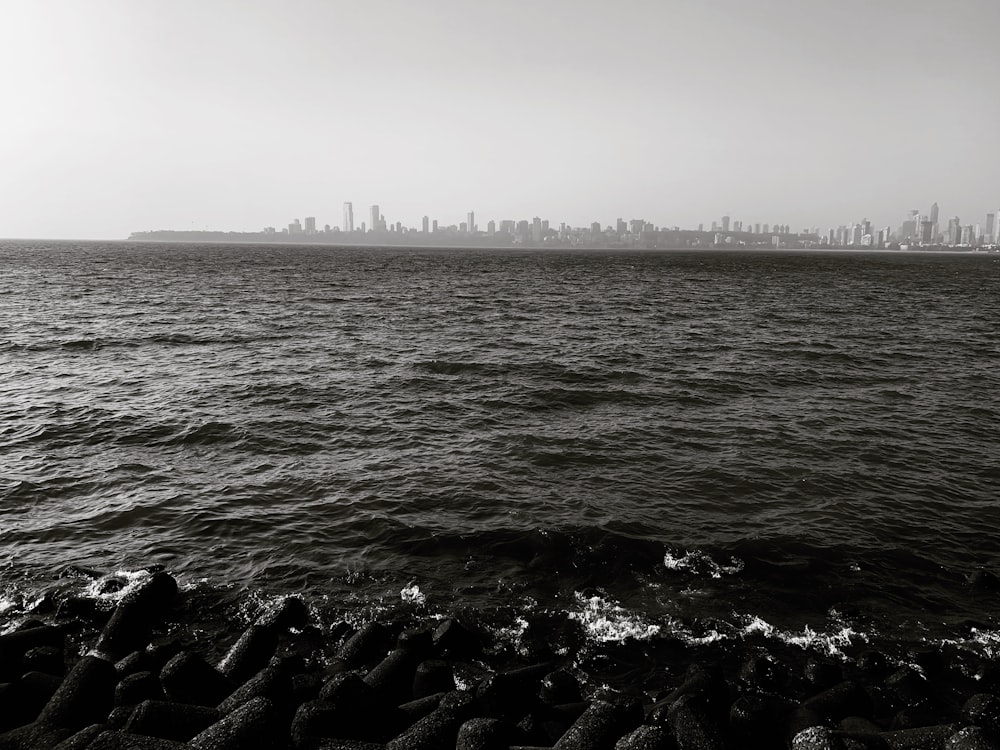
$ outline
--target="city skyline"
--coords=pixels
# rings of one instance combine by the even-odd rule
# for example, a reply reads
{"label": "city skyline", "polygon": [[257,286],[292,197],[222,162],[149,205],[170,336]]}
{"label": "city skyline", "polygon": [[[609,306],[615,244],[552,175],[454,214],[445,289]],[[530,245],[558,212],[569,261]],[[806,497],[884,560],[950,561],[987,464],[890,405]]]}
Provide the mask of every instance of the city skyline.
{"label": "city skyline", "polygon": [[[946,222],[942,223],[939,203],[934,201],[926,212],[910,208],[896,225],[876,223],[867,217],[829,227],[811,226],[799,228],[787,223],[750,221],[725,214],[710,223],[701,222],[695,228],[637,218],[616,217],[615,223],[603,224],[597,220],[576,225],[534,216],[532,222],[544,222],[546,227],[558,225],[563,229],[609,232],[616,228],[620,235],[630,226],[637,235],[644,227],[652,231],[688,231],[748,234],[817,235],[820,239],[839,246],[884,245],[891,241],[920,244],[973,245],[1000,244],[1000,207],[987,213],[980,219],[963,221],[961,216],[946,217]],[[467,212],[465,222],[441,223],[439,219],[426,214],[414,225],[388,219],[378,204],[369,206],[369,222],[356,227],[353,221],[353,201],[344,201],[343,206],[344,222],[340,225],[325,224],[324,232],[367,233],[431,233],[431,221],[435,233],[439,227],[454,234],[502,234],[506,224],[508,234],[514,234],[513,227],[527,219],[489,219],[484,228],[476,222],[474,209]],[[297,218],[284,227],[268,226],[259,231],[265,233],[308,233]],[[312,232],[317,233],[316,217],[306,217],[306,223],[312,222]]]}
{"label": "city skyline", "polygon": [[863,218],[895,224],[901,205],[926,211],[926,197],[946,198],[949,215],[985,216],[1000,198],[1000,150],[995,145],[995,123],[1000,121],[1000,56],[995,52],[1000,6],[995,0],[884,0],[875,4],[852,0],[721,0],[717,2],[626,0],[612,10],[595,0],[463,4],[453,0],[429,0],[419,6],[391,0],[355,4],[266,0],[138,4],[120,0],[52,0],[47,4],[13,3],[4,16],[8,39],[0,49],[0,94],[7,105],[0,129],[0,236],[115,238],[145,227],[250,229],[305,212],[338,224],[340,202],[391,207],[392,219],[418,227],[422,217],[475,207],[478,217],[530,217],[540,211],[573,225],[631,215],[680,226],[696,226],[720,214],[823,228]]}

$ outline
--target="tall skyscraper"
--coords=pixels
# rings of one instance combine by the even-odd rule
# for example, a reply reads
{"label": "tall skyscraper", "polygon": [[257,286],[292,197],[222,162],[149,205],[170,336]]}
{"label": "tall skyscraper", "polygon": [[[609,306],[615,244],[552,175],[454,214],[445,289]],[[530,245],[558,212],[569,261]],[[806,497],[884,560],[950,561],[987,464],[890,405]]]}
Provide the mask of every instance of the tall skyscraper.
{"label": "tall skyscraper", "polygon": [[467,215],[467,230],[470,235],[476,232],[475,216],[474,211],[469,211]]}
{"label": "tall skyscraper", "polygon": [[939,207],[936,202],[932,204],[928,218],[930,222],[936,225],[939,220]]}
{"label": "tall skyscraper", "polygon": [[345,202],[343,205],[343,231],[348,232],[354,232],[354,224],[353,207],[351,202]]}
{"label": "tall skyscraper", "polygon": [[727,215],[722,217],[721,223],[723,232],[730,232],[730,225],[731,217]]}
{"label": "tall skyscraper", "polygon": [[381,220],[380,207],[376,204],[375,204],[370,207],[370,231],[375,232],[380,229]]}
{"label": "tall skyscraper", "polygon": [[422,232],[426,235],[429,231],[429,217],[425,215],[422,219]]}
{"label": "tall skyscraper", "polygon": [[305,217],[305,226],[304,228],[306,233],[316,233],[316,221],[315,217]]}
{"label": "tall skyscraper", "polygon": [[987,243],[992,243],[995,241],[996,223],[996,213],[986,213],[986,219],[984,241]]}

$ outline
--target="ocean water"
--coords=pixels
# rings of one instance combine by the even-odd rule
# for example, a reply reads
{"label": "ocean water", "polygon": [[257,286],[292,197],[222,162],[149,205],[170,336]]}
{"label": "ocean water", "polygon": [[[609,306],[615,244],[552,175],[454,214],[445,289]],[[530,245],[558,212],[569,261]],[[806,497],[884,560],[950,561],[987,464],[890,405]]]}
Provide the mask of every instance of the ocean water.
{"label": "ocean water", "polygon": [[46,596],[101,595],[86,574],[64,575],[70,565],[116,574],[127,583],[143,566],[165,565],[199,601],[224,601],[215,614],[287,594],[302,594],[322,620],[465,613],[516,651],[544,620],[590,645],[683,643],[692,648],[766,642],[846,659],[874,646],[950,648],[986,656],[1000,655],[1000,594],[968,581],[979,570],[1000,572],[1000,256],[993,254],[750,252],[505,251],[7,241],[0,244],[0,621],[14,624]]}

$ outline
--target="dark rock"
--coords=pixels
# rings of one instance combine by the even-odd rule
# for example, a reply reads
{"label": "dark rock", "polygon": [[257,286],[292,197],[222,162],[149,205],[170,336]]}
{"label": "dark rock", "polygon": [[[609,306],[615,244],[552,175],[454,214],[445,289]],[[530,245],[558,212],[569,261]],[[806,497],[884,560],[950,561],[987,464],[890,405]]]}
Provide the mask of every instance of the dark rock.
{"label": "dark rock", "polygon": [[355,673],[350,672],[337,675],[320,690],[320,700],[309,702],[300,706],[292,723],[293,739],[299,747],[311,737],[335,737],[371,741],[382,741],[395,735],[407,721],[399,709],[382,701],[376,691]]}
{"label": "dark rock", "polygon": [[452,667],[446,660],[426,660],[417,665],[412,684],[412,696],[416,699],[441,692],[448,692],[455,689],[454,675]]}
{"label": "dark rock", "polygon": [[412,688],[420,656],[408,648],[397,648],[390,652],[387,656],[368,672],[364,679],[383,699],[395,704],[407,701],[413,697]]}
{"label": "dark rock", "polygon": [[254,624],[250,626],[233,645],[219,663],[218,670],[236,683],[242,683],[264,668],[275,653],[278,645],[277,628]]}
{"label": "dark rock", "polygon": [[24,718],[23,724],[34,721],[42,710],[55,694],[62,682],[60,678],[53,675],[41,672],[27,672],[15,684],[15,688],[17,713]]}
{"label": "dark rock", "polygon": [[48,646],[37,646],[28,650],[22,658],[21,667],[23,672],[37,671],[60,677],[65,674],[65,665],[63,647],[50,645]]}
{"label": "dark rock", "polygon": [[410,628],[401,632],[396,641],[396,648],[409,650],[417,656],[419,661],[429,657],[434,647],[433,636],[432,631],[425,628]]}
{"label": "dark rock", "polygon": [[478,634],[468,628],[456,619],[446,619],[436,628],[433,634],[434,646],[438,654],[461,659],[477,656],[482,650],[482,639]]}
{"label": "dark rock", "polygon": [[234,691],[224,700],[217,705],[221,714],[228,714],[251,699],[261,697],[266,698],[276,705],[287,702],[290,696],[292,687],[291,682],[290,668],[279,663],[265,668],[259,672]]}
{"label": "dark rock", "polygon": [[310,617],[308,608],[298,596],[288,596],[270,608],[258,618],[257,624],[269,628],[274,628],[278,630],[301,629],[308,625]]}
{"label": "dark rock", "polygon": [[173,602],[177,589],[176,581],[167,573],[157,572],[145,584],[122,598],[111,617],[103,629],[94,650],[115,662],[131,652],[146,646],[149,642],[153,625],[164,616]]}
{"label": "dark rock", "polygon": [[438,708],[446,692],[442,692],[416,699],[399,705],[398,709],[406,718],[406,725],[409,726]]}
{"label": "dark rock", "polygon": [[158,676],[151,672],[146,671],[132,673],[120,680],[115,691],[115,705],[124,705],[135,706],[146,700],[158,700],[164,698],[162,687]]}
{"label": "dark rock", "polygon": [[159,738],[133,734],[118,730],[108,730],[100,733],[87,748],[87,750],[184,750],[187,746],[181,743]]}
{"label": "dark rock", "polygon": [[710,705],[704,702],[698,694],[691,693],[683,695],[670,706],[667,715],[667,720],[680,750],[723,750],[724,740],[719,722],[713,719],[709,712]]}
{"label": "dark rock", "polygon": [[112,729],[123,729],[135,708],[134,706],[116,706],[110,713],[106,722],[107,726]]}
{"label": "dark rock", "polygon": [[292,698],[293,704],[300,705],[307,701],[312,700],[318,697],[323,684],[321,679],[318,675],[309,673],[293,674],[291,682]]}
{"label": "dark rock", "polygon": [[843,681],[843,674],[840,666],[832,662],[813,658],[807,661],[803,670],[803,675],[808,684],[818,691],[827,689]]}
{"label": "dark rock", "polygon": [[545,675],[542,680],[539,695],[542,701],[551,705],[560,704],[575,703],[582,700],[579,683],[576,677],[566,670],[556,670]]}
{"label": "dark rock", "polygon": [[440,707],[417,722],[386,744],[386,750],[441,750],[445,748],[455,748],[458,732],[466,717],[461,712]]}
{"label": "dark rock", "polygon": [[254,698],[194,737],[189,743],[190,750],[251,750],[277,746],[282,728],[279,723],[277,713],[270,702],[263,698]]}
{"label": "dark rock", "polygon": [[858,655],[856,662],[857,667],[870,679],[878,680],[888,674],[891,668],[890,663],[886,655],[879,651],[867,650]]}
{"label": "dark rock", "polygon": [[785,737],[783,729],[783,719],[788,711],[784,701],[768,696],[750,694],[742,696],[732,704],[729,714],[729,723],[731,734],[745,746],[754,745],[779,747],[783,742]]}
{"label": "dark rock", "polygon": [[958,731],[949,737],[944,746],[944,750],[997,750],[1000,746],[995,740],[994,736],[979,727],[968,727]]}
{"label": "dark rock", "polygon": [[559,750],[606,750],[613,747],[619,739],[639,726],[643,720],[643,711],[638,701],[624,698],[609,700],[595,699],[553,747]]}
{"label": "dark rock", "polygon": [[829,728],[821,726],[815,726],[804,729],[795,735],[791,743],[791,750],[844,750],[842,743]]}
{"label": "dark rock", "polygon": [[43,726],[58,727],[76,731],[91,724],[105,722],[112,708],[117,677],[113,664],[103,659],[88,655],[80,659],[72,668],[38,717],[38,723]]}
{"label": "dark rock", "polygon": [[1000,698],[994,695],[986,693],[980,693],[972,696],[963,705],[961,713],[963,719],[995,735],[1000,736]]}
{"label": "dark rock", "polygon": [[773,692],[779,689],[787,680],[788,676],[786,668],[776,661],[770,654],[762,653],[753,656],[742,665],[739,675],[740,680],[746,687],[767,692]]}
{"label": "dark rock", "polygon": [[886,743],[891,750],[941,750],[950,737],[957,731],[957,726],[949,724],[887,732],[883,732],[880,736]]}
{"label": "dark rock", "polygon": [[499,720],[487,718],[473,718],[464,722],[459,729],[456,741],[455,750],[508,750],[510,732],[509,727]]}
{"label": "dark rock", "polygon": [[64,637],[61,629],[52,626],[45,625],[21,630],[17,630],[0,636],[0,679],[5,677],[16,678],[23,672],[22,660],[28,651],[35,648],[49,646],[62,649]]}
{"label": "dark rock", "polygon": [[391,633],[386,626],[378,622],[370,622],[365,625],[347,640],[338,652],[337,657],[350,667],[356,667],[384,657],[391,643]]}
{"label": "dark rock", "polygon": [[216,706],[224,699],[233,692],[234,686],[232,682],[199,656],[190,652],[184,651],[175,656],[166,663],[160,673],[160,680],[165,694],[170,700],[207,706]]}
{"label": "dark rock", "polygon": [[844,681],[817,694],[804,701],[801,705],[805,709],[816,712],[826,720],[832,722],[837,722],[847,716],[854,715],[869,717],[872,712],[872,703],[871,698],[861,684],[853,681]]}
{"label": "dark rock", "polygon": [[145,735],[183,742],[188,741],[220,719],[221,715],[219,711],[208,707],[189,704],[147,700],[138,705],[132,712],[124,726],[125,731],[136,734]]}
{"label": "dark rock", "polygon": [[476,699],[483,716],[494,718],[505,718],[513,721],[522,716],[539,701],[538,696],[540,680],[552,669],[549,664],[539,664],[492,674],[480,682],[476,690]]}
{"label": "dark rock", "polygon": [[53,750],[85,750],[97,736],[108,728],[102,724],[92,724],[82,729],[58,743]]}
{"label": "dark rock", "polygon": [[381,744],[355,740],[327,739],[319,742],[314,750],[384,750],[385,745]]}
{"label": "dark rock", "polygon": [[673,735],[663,726],[642,725],[632,732],[622,737],[614,746],[614,750],[677,750],[677,745]]}

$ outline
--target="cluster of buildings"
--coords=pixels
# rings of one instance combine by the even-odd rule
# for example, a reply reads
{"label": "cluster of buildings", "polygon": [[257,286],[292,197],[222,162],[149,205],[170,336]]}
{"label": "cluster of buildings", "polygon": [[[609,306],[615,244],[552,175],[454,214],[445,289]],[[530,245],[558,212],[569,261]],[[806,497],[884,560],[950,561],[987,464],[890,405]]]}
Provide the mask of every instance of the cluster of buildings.
{"label": "cluster of buildings", "polygon": [[264,229],[264,235],[300,236],[302,240],[319,235],[334,241],[374,240],[402,242],[404,234],[407,242],[476,240],[502,244],[539,246],[668,247],[745,246],[858,248],[937,247],[975,248],[1000,245],[1000,211],[986,214],[984,222],[963,225],[958,217],[940,220],[938,203],[934,203],[925,215],[916,209],[908,212],[898,228],[873,226],[869,219],[823,231],[815,227],[794,233],[788,224],[749,223],[724,216],[707,227],[702,223],[696,230],[657,226],[642,219],[617,219],[614,225],[603,226],[598,221],[584,227],[554,226],[546,219],[488,221],[484,227],[477,224],[475,212],[469,211],[464,222],[444,226],[424,215],[419,228],[388,220],[378,204],[370,206],[361,222],[356,222],[353,204],[347,201],[343,206],[343,218],[339,226],[317,228],[316,217],[306,217],[302,223],[297,218],[280,231],[271,226]]}

